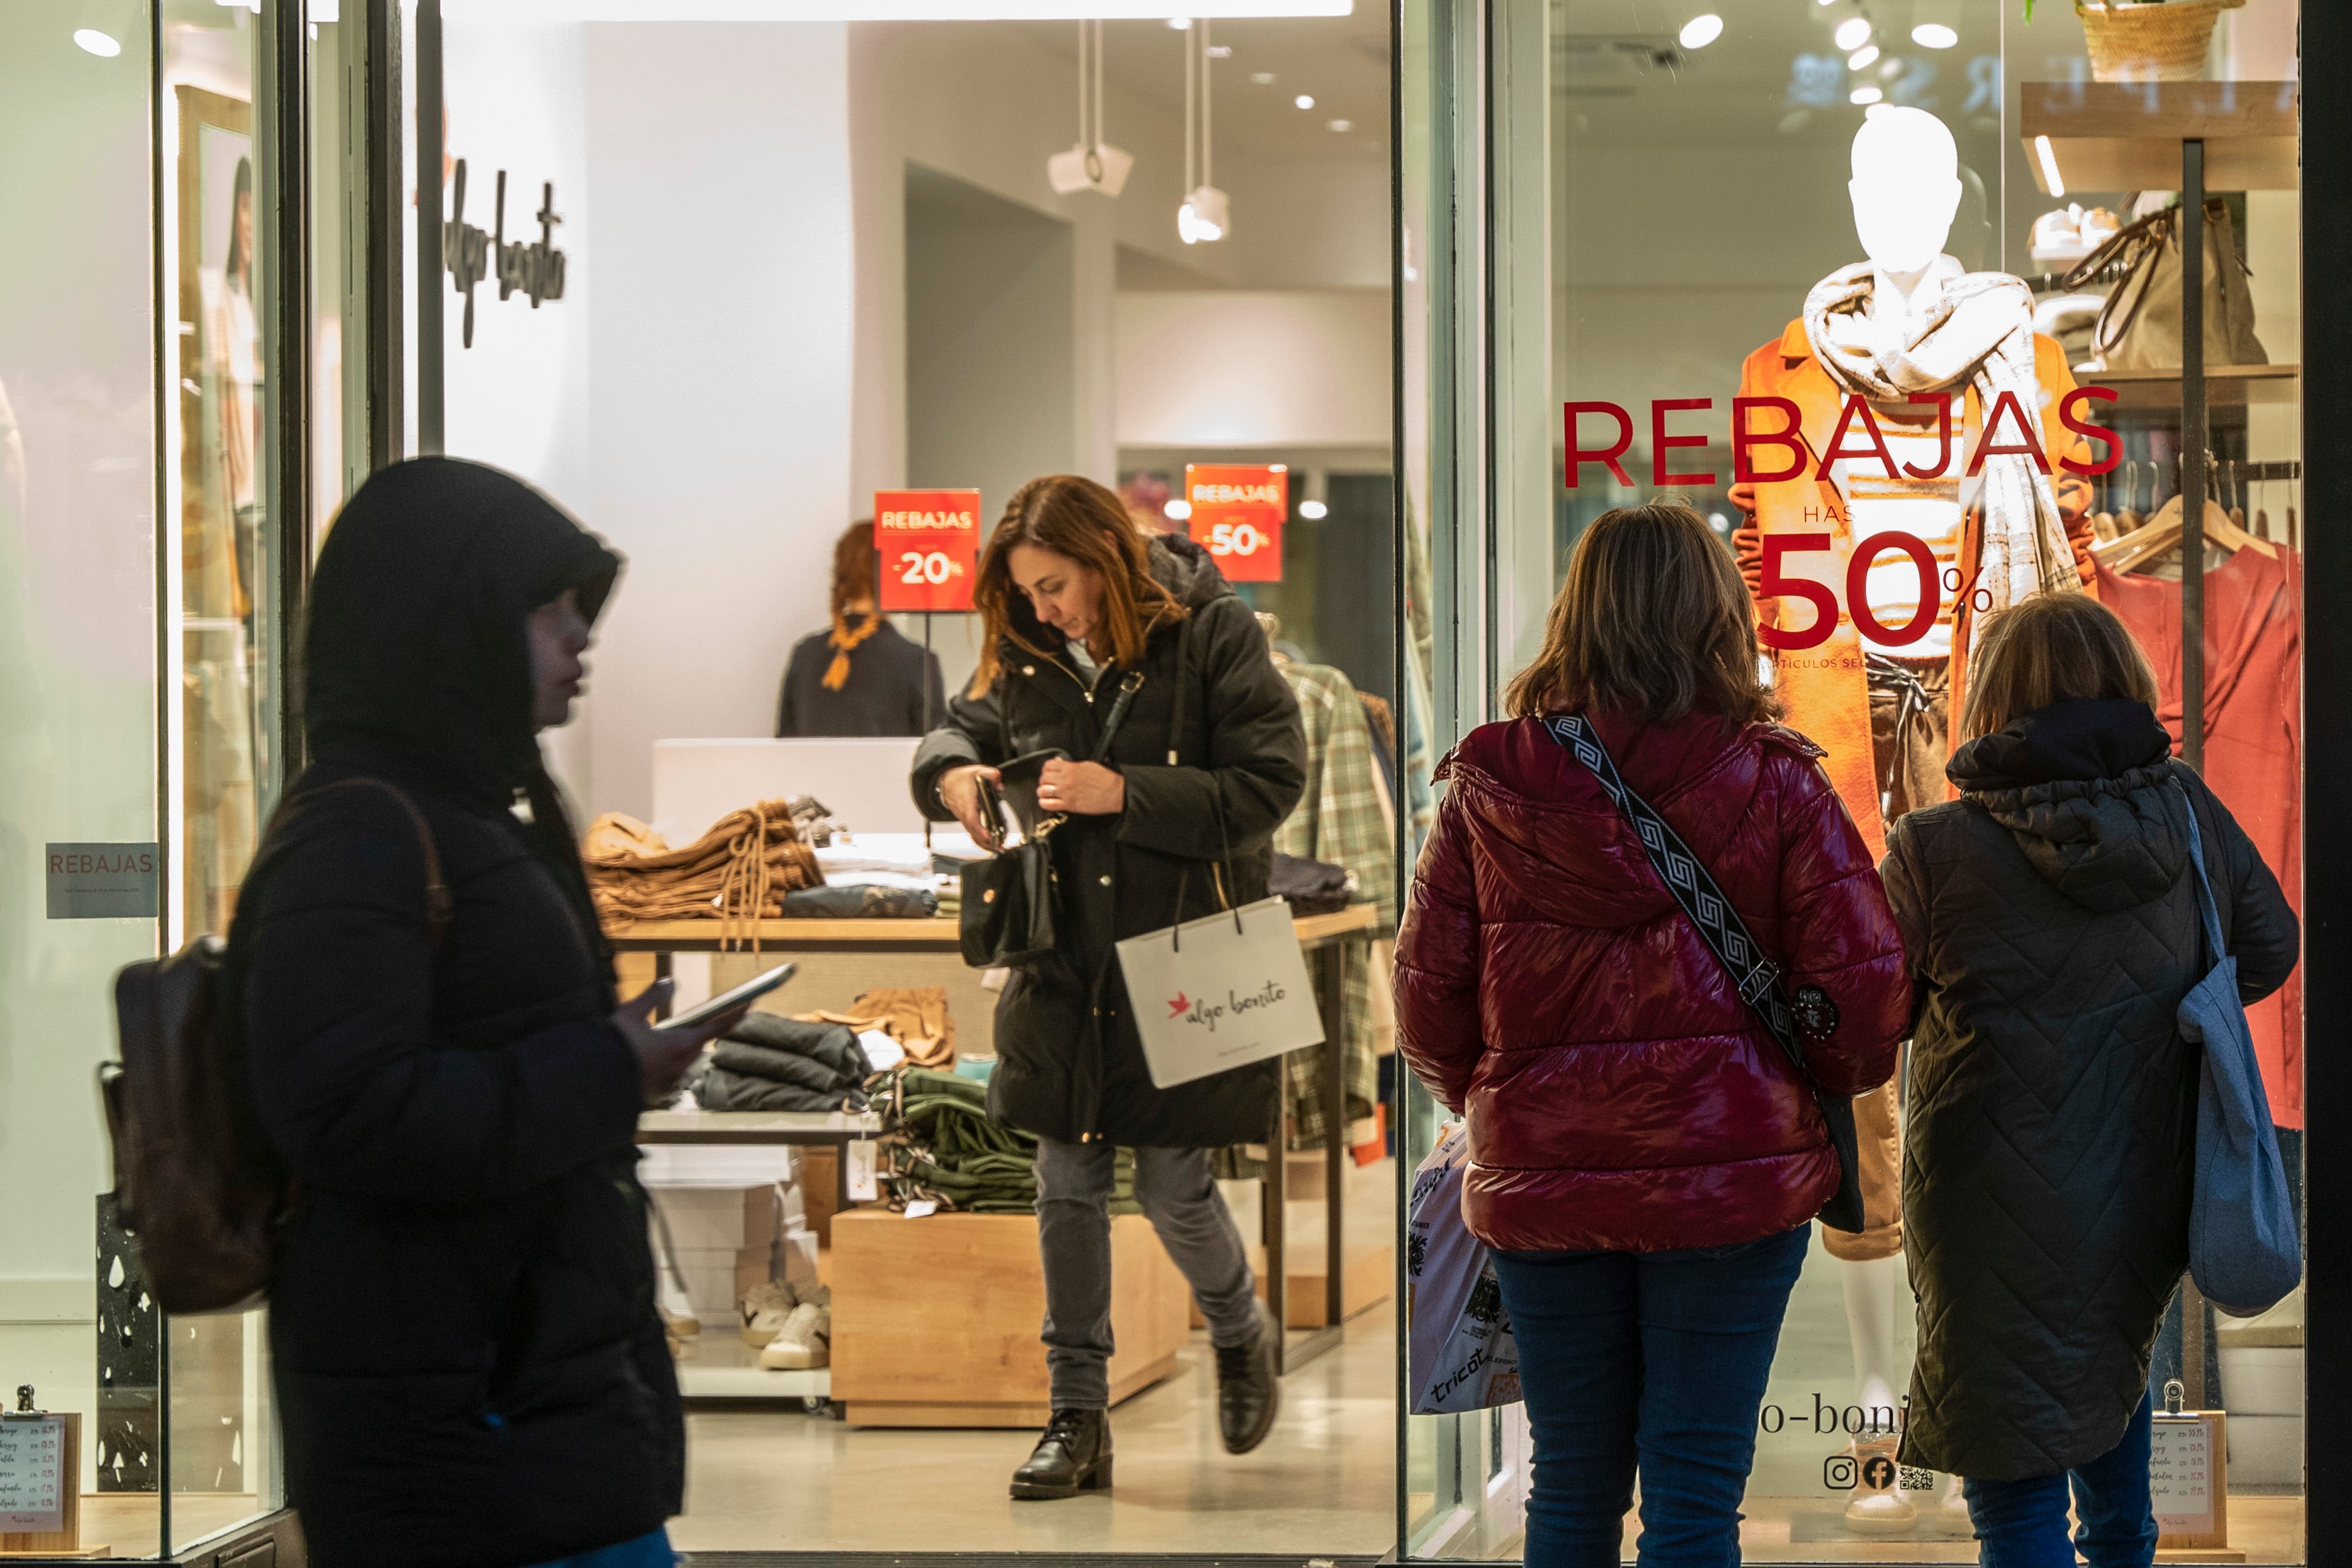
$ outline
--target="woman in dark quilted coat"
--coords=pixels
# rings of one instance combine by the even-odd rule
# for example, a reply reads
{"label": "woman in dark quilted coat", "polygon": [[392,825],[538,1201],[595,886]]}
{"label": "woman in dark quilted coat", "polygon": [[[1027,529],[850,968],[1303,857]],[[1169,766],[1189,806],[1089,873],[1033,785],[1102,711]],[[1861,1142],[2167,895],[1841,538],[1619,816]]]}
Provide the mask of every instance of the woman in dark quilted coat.
{"label": "woman in dark quilted coat", "polygon": [[[2149,1564],[2158,1535],[2148,1496],[2150,1344],[2186,1264],[2200,1057],[2176,1027],[2178,1003],[2219,957],[2203,951],[2187,813],[2194,810],[2243,1000],[2255,1001],[2284,984],[2298,958],[2298,925],[2273,877],[2229,811],[2172,750],[2153,710],[2158,689],[2145,655],[2115,615],[2083,595],[2032,599],[1985,624],[1949,774],[1962,799],[1909,813],[1892,831],[1884,874],[1916,980],[1918,1010],[1909,1082],[1903,1202],[1920,1332],[1902,1459],[1961,1477],[1985,1563],[1999,1568],[2072,1568],[2077,1545],[2094,1568]],[[2070,1479],[2081,1531],[2067,1540]]]}
{"label": "woman in dark quilted coat", "polygon": [[733,1017],[696,1030],[650,1028],[651,995],[621,1008],[563,806],[541,763],[535,732],[565,722],[586,673],[581,657],[621,562],[593,536],[520,480],[476,464],[425,457],[380,470],[345,505],[316,565],[303,666],[310,766],[293,784],[244,888],[228,955],[242,998],[242,1039],[260,1129],[299,1186],[271,1289],[269,1322],[289,1493],[319,1568],[660,1567],[672,1562],[663,1522],[681,1508],[684,1434],[677,1388],[658,1318],[634,1139],[638,1113]]}
{"label": "woman in dark quilted coat", "polygon": [[1772,723],[1747,596],[1730,556],[1688,507],[1657,504],[1605,514],[1580,541],[1537,659],[1510,686],[1510,720],[1475,729],[1438,770],[1451,784],[1419,867],[1395,961],[1400,1046],[1414,1071],[1469,1127],[1465,1219],[1489,1248],[1517,1341],[1535,1449],[1525,1558],[1532,1568],[1614,1568],[1638,1471],[1643,1563],[1732,1564],[1765,1383],[1814,1216],[1838,1189],[1840,1167],[1811,1092],[1680,908],[1609,794],[1544,723],[1545,715],[1581,712],[1598,731],[1627,786],[1651,803],[1709,871],[1772,960],[1806,1021],[1808,1061],[1823,1091],[1851,1096],[1884,1083],[1894,1071],[1908,1000],[1899,942],[1866,847],[1804,737]]}

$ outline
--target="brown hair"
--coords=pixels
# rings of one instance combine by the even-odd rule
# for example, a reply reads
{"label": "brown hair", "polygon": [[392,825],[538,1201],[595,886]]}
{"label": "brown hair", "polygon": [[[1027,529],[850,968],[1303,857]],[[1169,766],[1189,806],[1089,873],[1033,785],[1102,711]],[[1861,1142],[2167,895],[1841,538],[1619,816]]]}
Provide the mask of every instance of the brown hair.
{"label": "brown hair", "polygon": [[2157,706],[2159,689],[2151,664],[2137,640],[2115,613],[2084,593],[2055,592],[2037,594],[1986,619],[1979,628],[1970,661],[1958,738],[1968,741],[2005,728],[2027,714],[2070,698],[2128,699]]}
{"label": "brown hair", "polygon": [[874,540],[874,521],[870,517],[853,523],[837,539],[833,554],[829,604],[831,614],[838,622],[852,603],[877,599],[878,589],[878,558]]}
{"label": "brown hair", "polygon": [[1096,481],[1070,474],[1034,478],[1013,495],[981,558],[972,597],[982,621],[980,657],[970,691],[974,697],[985,693],[998,670],[1000,639],[1045,656],[1060,649],[1062,639],[1041,625],[1011,576],[1010,555],[1013,548],[1026,544],[1059,555],[1095,571],[1103,582],[1102,616],[1115,661],[1129,664],[1142,657],[1146,639],[1154,628],[1183,619],[1189,612],[1150,573],[1148,536],[1135,525],[1120,497]]}
{"label": "brown hair", "polygon": [[1651,723],[1672,723],[1696,710],[1740,723],[1778,717],[1780,706],[1761,681],[1751,601],[1731,556],[1696,511],[1676,500],[1609,510],[1591,524],[1580,540],[1548,618],[1544,643],[1535,660],[1511,681],[1504,706],[1514,717],[1596,707],[1625,711]]}

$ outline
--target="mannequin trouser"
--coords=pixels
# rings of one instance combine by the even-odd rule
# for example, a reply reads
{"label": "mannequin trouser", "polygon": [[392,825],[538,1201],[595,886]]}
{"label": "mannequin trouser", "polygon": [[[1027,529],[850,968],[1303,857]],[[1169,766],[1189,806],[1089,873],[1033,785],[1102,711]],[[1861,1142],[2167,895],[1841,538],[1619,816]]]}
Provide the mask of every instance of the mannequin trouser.
{"label": "mannequin trouser", "polygon": [[[1042,1337],[1047,1350],[1051,1406],[1055,1409],[1106,1409],[1109,1401],[1108,1361],[1113,1353],[1110,1202],[1117,1151],[1109,1143],[1068,1144],[1040,1138],[1036,1167],[1039,1238],[1046,1299]],[[1233,1218],[1216,1190],[1207,1149],[1136,1148],[1134,1194],[1171,1258],[1189,1283],[1217,1347],[1251,1343],[1261,1331],[1255,1278]]]}

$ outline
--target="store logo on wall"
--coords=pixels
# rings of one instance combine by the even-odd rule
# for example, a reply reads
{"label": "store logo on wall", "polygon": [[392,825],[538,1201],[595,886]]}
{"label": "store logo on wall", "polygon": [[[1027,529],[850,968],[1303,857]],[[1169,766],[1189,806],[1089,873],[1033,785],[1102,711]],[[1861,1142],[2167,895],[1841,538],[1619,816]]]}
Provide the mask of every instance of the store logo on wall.
{"label": "store logo on wall", "polygon": [[527,295],[534,310],[544,300],[563,298],[567,254],[552,245],[552,228],[563,219],[552,209],[552,182],[542,183],[542,205],[535,216],[541,231],[538,241],[507,243],[503,232],[507,176],[503,169],[496,174],[495,232],[488,233],[464,221],[467,178],[467,162],[461,158],[455,162],[453,210],[443,229],[443,258],[456,291],[466,298],[461,334],[464,347],[472,347],[475,319],[474,290],[495,265],[501,301],[519,291]]}

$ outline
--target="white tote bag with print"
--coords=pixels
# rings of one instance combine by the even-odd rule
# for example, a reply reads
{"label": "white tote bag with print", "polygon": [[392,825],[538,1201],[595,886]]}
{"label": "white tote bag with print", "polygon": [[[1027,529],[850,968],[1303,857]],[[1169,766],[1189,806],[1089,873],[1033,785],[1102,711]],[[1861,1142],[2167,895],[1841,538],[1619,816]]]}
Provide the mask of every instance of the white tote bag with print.
{"label": "white tote bag with print", "polygon": [[1322,1042],[1325,1033],[1287,902],[1277,896],[1121,941],[1115,944],[1153,1084],[1165,1089]]}

